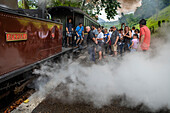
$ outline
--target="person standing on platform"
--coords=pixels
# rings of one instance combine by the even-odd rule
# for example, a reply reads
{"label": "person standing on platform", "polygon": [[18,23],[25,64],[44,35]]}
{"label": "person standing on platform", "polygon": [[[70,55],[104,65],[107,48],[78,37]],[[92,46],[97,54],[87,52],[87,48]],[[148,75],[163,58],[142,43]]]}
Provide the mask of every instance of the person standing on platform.
{"label": "person standing on platform", "polygon": [[110,56],[112,54],[111,45],[111,36],[113,31],[113,27],[110,27],[109,33],[110,39],[109,44]]}
{"label": "person standing on platform", "polygon": [[98,44],[97,49],[98,47],[97,51],[99,52],[99,60],[103,59],[102,58],[102,54],[104,41],[104,39],[103,41],[104,35],[101,29],[102,28],[98,28],[98,31],[99,33],[97,37]]}
{"label": "person standing on platform", "polygon": [[73,39],[72,41],[73,28],[72,21],[73,20],[69,19],[69,23],[67,24],[66,29],[67,35],[66,33],[67,39],[67,46],[69,46],[70,42],[72,44]]}
{"label": "person standing on platform", "polygon": [[98,32],[95,26],[93,24],[92,26],[92,30],[95,36],[95,39],[97,37],[98,33]]}
{"label": "person standing on platform", "polygon": [[104,32],[104,44],[105,50],[105,54],[108,54],[109,52],[109,46],[110,36],[108,32],[107,33],[107,29],[105,29]]}
{"label": "person standing on platform", "polygon": [[[75,29],[77,35],[77,39],[76,46],[78,45],[78,42],[80,46],[81,45],[84,37],[84,28],[82,24],[83,23],[78,23],[80,24],[76,27],[76,31]],[[79,42],[79,41],[80,41],[81,42]]]}
{"label": "person standing on platform", "polygon": [[149,50],[150,45],[151,35],[150,29],[146,26],[146,21],[147,20],[143,19],[139,22],[140,26],[140,38],[139,39],[140,43],[139,43],[142,50],[145,51]]}
{"label": "person standing on platform", "polygon": [[91,30],[89,26],[88,27],[87,25],[86,30],[88,34],[87,39],[88,52],[90,55],[90,59],[91,61],[95,61],[95,46],[97,43],[97,41],[94,35],[92,30]]}
{"label": "person standing on platform", "polygon": [[126,27],[125,25],[124,34],[124,38],[123,36],[125,44],[124,47],[124,51],[127,52],[127,51],[130,52],[129,46],[131,45],[132,33],[127,25]]}
{"label": "person standing on platform", "polygon": [[114,56],[117,56],[117,44],[119,37],[119,32],[117,31],[115,26],[113,26],[113,32],[111,36],[111,48],[113,53],[114,51]]}

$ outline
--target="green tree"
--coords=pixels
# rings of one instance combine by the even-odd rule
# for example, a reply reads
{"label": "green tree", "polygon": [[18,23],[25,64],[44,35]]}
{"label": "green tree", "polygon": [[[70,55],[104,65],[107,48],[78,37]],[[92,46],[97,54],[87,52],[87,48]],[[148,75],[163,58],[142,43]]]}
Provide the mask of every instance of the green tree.
{"label": "green tree", "polygon": [[120,3],[116,0],[51,0],[51,4],[50,7],[59,6],[67,6],[76,7],[81,9],[91,16],[92,17],[96,17],[94,16],[102,14],[99,12],[104,9],[106,14],[107,14],[107,19],[114,19],[114,16],[118,14],[117,13],[118,8],[120,8]]}
{"label": "green tree", "polygon": [[18,2],[18,6],[19,8],[28,9],[34,9],[38,7],[38,0],[19,0]]}
{"label": "green tree", "polygon": [[[107,15],[107,19],[114,19],[114,16],[118,14],[117,13],[118,8],[122,8],[120,7],[120,3],[116,0],[50,0],[48,1],[46,0],[47,4],[47,7],[64,6],[76,7],[81,9],[91,16],[94,17],[101,14],[100,12],[101,10],[105,10],[105,12]],[[19,3],[19,7],[28,9],[29,8],[37,8],[38,0],[22,0],[22,6],[20,2]]]}
{"label": "green tree", "polygon": [[48,7],[62,6],[65,6],[76,7],[80,8],[81,2],[82,1],[74,0],[70,1],[72,0],[52,0],[48,3]]}
{"label": "green tree", "polygon": [[[93,16],[97,15],[101,15],[100,11],[104,9],[106,14],[107,14],[107,19],[114,19],[114,16],[118,14],[117,13],[118,8],[121,8],[120,3],[116,0],[90,0],[90,1],[85,3],[85,4],[82,5],[82,8],[81,9],[85,11],[90,15]],[[85,0],[83,0],[83,4],[84,3]]]}

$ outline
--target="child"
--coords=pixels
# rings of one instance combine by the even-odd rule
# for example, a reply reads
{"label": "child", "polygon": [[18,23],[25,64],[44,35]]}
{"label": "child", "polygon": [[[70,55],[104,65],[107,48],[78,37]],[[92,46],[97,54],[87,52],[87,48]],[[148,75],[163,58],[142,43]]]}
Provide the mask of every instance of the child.
{"label": "child", "polygon": [[[139,40],[138,40],[138,34],[135,34],[133,35],[133,40],[132,40],[132,43],[129,48],[131,50],[131,52],[134,52],[137,51],[137,47],[138,47]],[[131,49],[130,48],[131,48]]]}
{"label": "child", "polygon": [[139,29],[136,29],[135,32],[135,34],[138,34],[138,39],[140,37],[140,33]]}

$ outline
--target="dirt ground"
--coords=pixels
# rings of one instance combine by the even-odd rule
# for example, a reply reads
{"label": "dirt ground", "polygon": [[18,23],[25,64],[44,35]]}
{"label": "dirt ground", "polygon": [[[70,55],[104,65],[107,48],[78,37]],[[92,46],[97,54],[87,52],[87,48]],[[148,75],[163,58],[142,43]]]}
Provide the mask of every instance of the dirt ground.
{"label": "dirt ground", "polygon": [[[56,99],[49,97],[48,97],[33,110],[32,113],[152,113],[147,111],[141,110],[142,106],[140,106],[133,108],[128,108],[124,106],[121,106],[119,100],[114,100],[114,101],[111,105],[102,107],[103,108],[95,108],[92,104],[78,103],[80,102],[74,103],[64,103],[57,99]],[[170,113],[170,111],[162,110],[157,113]]]}

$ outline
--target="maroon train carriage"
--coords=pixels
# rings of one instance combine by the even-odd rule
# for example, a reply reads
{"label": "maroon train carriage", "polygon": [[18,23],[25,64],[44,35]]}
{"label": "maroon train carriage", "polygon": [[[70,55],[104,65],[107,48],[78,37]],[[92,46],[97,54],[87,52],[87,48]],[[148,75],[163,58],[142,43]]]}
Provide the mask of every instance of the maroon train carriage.
{"label": "maroon train carriage", "polygon": [[[38,18],[31,17],[24,15],[12,12],[12,11],[6,9],[0,8],[0,83],[6,82],[7,80],[12,78],[32,68],[34,65],[59,54],[62,52],[62,34],[63,28],[62,23],[56,22],[49,20]],[[1,84],[0,90],[4,89],[3,88]]]}

